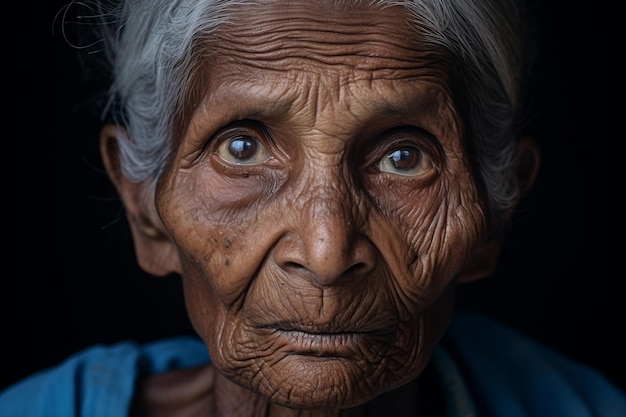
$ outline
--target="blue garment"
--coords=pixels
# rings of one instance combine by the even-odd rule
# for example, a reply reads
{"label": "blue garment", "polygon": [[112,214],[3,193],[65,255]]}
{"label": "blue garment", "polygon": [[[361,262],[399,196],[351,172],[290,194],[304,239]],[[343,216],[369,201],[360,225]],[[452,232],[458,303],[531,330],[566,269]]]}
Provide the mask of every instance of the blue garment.
{"label": "blue garment", "polygon": [[142,345],[132,342],[123,342],[108,346],[97,345],[76,353],[58,366],[41,371],[0,392],[0,417],[125,417],[130,409],[135,382],[138,376],[154,374],[170,370],[195,366],[209,362],[209,357],[205,346],[198,338],[188,337],[178,337]]}
{"label": "blue garment", "polygon": [[[446,417],[626,417],[626,395],[599,373],[584,365],[571,360],[488,318],[474,313],[464,312],[456,315],[448,332],[433,354],[433,363],[441,379],[448,406]],[[0,392],[0,417],[124,417],[130,408],[135,382],[137,377],[208,363],[209,359],[205,346],[199,339],[185,336],[143,344],[124,342],[108,346],[94,346],[72,356],[58,366],[39,372]]]}
{"label": "blue garment", "polygon": [[459,368],[474,404],[475,416],[504,417],[626,417],[626,394],[595,370],[584,364],[576,362],[505,326],[490,318],[469,312],[464,312],[456,315],[442,343],[444,347]]}

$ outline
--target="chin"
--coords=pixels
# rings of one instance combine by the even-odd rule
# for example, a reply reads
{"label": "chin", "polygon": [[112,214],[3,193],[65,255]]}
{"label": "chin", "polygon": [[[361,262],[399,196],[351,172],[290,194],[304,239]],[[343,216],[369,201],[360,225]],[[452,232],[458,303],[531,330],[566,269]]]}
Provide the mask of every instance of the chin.
{"label": "chin", "polygon": [[358,406],[371,400],[379,395],[411,381],[421,372],[425,364],[411,368],[407,365],[403,370],[404,374],[400,375],[390,370],[390,364],[384,360],[378,363],[358,361],[343,357],[325,357],[302,355],[288,355],[270,366],[265,364],[260,372],[250,381],[244,384],[248,388],[268,398],[275,404],[294,409],[344,409]]}

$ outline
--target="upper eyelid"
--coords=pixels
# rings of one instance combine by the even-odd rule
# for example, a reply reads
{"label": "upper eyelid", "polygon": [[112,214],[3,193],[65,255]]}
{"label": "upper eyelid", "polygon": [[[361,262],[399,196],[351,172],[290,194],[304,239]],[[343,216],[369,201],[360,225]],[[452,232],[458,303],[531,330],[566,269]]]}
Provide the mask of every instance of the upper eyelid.
{"label": "upper eyelid", "polygon": [[436,137],[426,130],[422,128],[418,127],[410,126],[403,126],[396,128],[392,129],[386,132],[382,136],[386,136],[391,138],[398,137],[397,142],[402,142],[403,138],[399,137],[404,134],[412,135],[419,138],[421,143],[423,139],[430,143],[435,144],[440,144]]}
{"label": "upper eyelid", "polygon": [[272,140],[271,134],[267,128],[263,123],[253,120],[245,119],[231,122],[219,129],[206,140],[204,145],[203,152],[214,153],[222,142],[240,136],[247,136],[255,139],[265,146]]}
{"label": "upper eyelid", "polygon": [[433,161],[437,165],[443,161],[444,152],[443,147],[437,138],[432,134],[426,130],[415,126],[400,126],[385,131],[376,135],[370,144],[365,148],[363,156],[360,159],[364,165],[371,165],[395,148],[405,146],[413,146],[426,153]]}
{"label": "upper eyelid", "polygon": [[[238,121],[232,122],[220,129],[211,137],[211,141],[218,139],[222,136],[228,135],[229,132],[235,133],[230,136],[232,137],[237,136],[247,136],[256,137],[256,133],[261,133],[262,139],[270,136],[267,127],[260,122],[249,120]],[[247,135],[246,132],[252,133]]]}

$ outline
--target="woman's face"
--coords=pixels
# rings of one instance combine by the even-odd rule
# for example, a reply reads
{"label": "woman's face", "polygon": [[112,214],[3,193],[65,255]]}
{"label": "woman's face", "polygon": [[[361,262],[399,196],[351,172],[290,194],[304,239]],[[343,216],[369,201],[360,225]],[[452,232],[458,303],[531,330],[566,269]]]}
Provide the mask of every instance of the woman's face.
{"label": "woman's face", "polygon": [[417,377],[428,361],[433,347],[447,326],[453,303],[455,279],[485,232],[484,209],[462,145],[462,127],[452,100],[444,53],[424,45],[406,22],[407,17],[401,8],[341,10],[304,1],[285,7],[268,4],[241,8],[211,43],[212,53],[203,86],[205,92],[157,188],[157,209],[180,254],[187,307],[194,326],[207,345],[214,364],[233,381],[291,407],[352,407]]}

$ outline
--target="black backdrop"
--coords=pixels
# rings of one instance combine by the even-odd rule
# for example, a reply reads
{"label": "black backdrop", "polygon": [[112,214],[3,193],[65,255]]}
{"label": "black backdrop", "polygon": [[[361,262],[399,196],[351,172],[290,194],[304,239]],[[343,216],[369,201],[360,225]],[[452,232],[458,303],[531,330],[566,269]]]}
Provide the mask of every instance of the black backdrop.
{"label": "black backdrop", "polygon": [[[120,205],[101,168],[97,147],[97,116],[79,106],[89,95],[73,49],[66,44],[52,18],[66,1],[48,0],[25,3],[18,36],[8,43],[27,41],[12,58],[7,49],[4,62],[15,70],[20,92],[14,100],[12,151],[13,188],[5,188],[5,205],[18,210],[17,225],[5,213],[6,226],[17,233],[9,243],[10,251],[2,281],[3,301],[2,328],[3,349],[0,388],[34,371],[55,364],[74,351],[95,343],[109,343],[128,338],[143,341],[192,331],[184,312],[178,277],[156,278],[143,274],[134,263],[130,239]],[[543,44],[532,91],[538,114],[528,131],[540,141],[544,150],[543,165],[537,184],[516,218],[499,267],[492,278],[461,288],[460,304],[492,315],[579,360],[594,365],[622,387],[626,386],[624,351],[623,232],[618,196],[623,190],[618,130],[617,89],[617,57],[624,49],[614,38],[618,29],[608,23],[618,10],[589,0],[546,0],[535,9]],[[11,256],[17,245],[20,258]]]}

